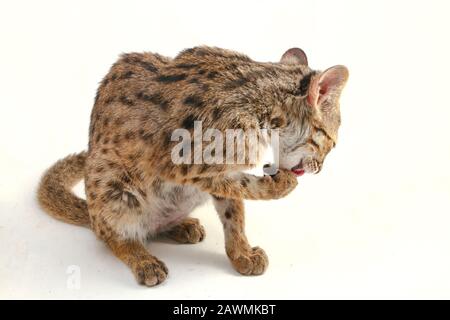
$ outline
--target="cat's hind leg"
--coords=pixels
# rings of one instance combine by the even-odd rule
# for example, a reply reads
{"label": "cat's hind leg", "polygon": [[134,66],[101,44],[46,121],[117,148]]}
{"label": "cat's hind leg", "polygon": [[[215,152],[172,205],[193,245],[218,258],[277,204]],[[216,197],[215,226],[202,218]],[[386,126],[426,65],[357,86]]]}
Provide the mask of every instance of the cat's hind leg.
{"label": "cat's hind leg", "polygon": [[168,274],[168,270],[164,263],[154,256],[151,255],[145,248],[141,242],[134,240],[128,240],[110,239],[107,243],[117,257],[130,267],[138,283],[144,285],[151,287],[161,283],[165,280]]}
{"label": "cat's hind leg", "polygon": [[148,286],[154,286],[164,281],[168,274],[168,270],[164,263],[148,252],[144,245],[147,228],[145,224],[146,218],[144,207],[148,195],[133,184],[133,180],[117,165],[112,167],[109,163],[109,171],[104,170],[102,163],[97,163],[93,170],[88,171],[86,182],[87,201],[90,218],[91,226],[96,235],[107,244],[117,257],[130,267],[138,283]]}
{"label": "cat's hind leg", "polygon": [[139,284],[145,285],[150,287],[161,283],[167,278],[168,270],[165,264],[157,258],[149,253],[142,242],[137,239],[128,239],[120,236],[113,226],[110,225],[105,218],[105,214],[109,212],[91,210],[91,224],[93,229],[97,236],[107,244],[115,256],[125,263],[130,268]]}

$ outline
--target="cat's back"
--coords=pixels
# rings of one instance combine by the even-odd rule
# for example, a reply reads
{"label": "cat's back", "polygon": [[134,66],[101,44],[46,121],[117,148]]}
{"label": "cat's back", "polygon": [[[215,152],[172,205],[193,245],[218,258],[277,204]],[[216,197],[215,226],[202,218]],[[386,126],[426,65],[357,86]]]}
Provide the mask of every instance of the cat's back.
{"label": "cat's back", "polygon": [[98,89],[96,98],[95,105],[110,105],[115,103],[119,103],[127,105],[134,105],[138,103],[134,98],[139,98],[138,93],[142,91],[151,84],[154,79],[166,65],[170,64],[171,59],[155,53],[147,52],[141,53],[126,53],[121,55],[117,62],[113,64],[106,76],[102,80]]}

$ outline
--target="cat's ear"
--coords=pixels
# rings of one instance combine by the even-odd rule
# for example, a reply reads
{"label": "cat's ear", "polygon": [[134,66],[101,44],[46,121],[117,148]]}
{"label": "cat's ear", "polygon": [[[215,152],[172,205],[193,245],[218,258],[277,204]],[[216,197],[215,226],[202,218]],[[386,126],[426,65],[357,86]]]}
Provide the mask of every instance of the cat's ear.
{"label": "cat's ear", "polygon": [[348,70],[345,66],[341,65],[337,65],[326,70],[317,76],[313,78],[310,84],[308,91],[308,103],[312,106],[319,107],[326,101],[334,101],[338,99],[347,81],[349,74]]}
{"label": "cat's ear", "polygon": [[284,53],[280,61],[280,63],[287,64],[295,64],[308,65],[308,62],[307,57],[305,53],[302,49],[298,48],[291,48]]}

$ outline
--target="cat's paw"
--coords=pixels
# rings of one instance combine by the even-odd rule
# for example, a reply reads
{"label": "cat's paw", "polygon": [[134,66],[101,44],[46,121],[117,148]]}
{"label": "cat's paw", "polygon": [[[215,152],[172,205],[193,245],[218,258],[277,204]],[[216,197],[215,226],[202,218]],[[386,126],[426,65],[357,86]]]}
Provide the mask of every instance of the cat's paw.
{"label": "cat's paw", "polygon": [[202,241],[205,237],[205,231],[203,227],[200,223],[198,219],[194,218],[188,218],[183,220],[180,224],[175,226],[171,229],[167,231],[164,235],[173,240],[179,243],[188,244],[194,244]]}
{"label": "cat's paw", "polygon": [[263,184],[267,185],[268,199],[278,199],[284,197],[294,190],[298,183],[297,176],[289,170],[284,169],[280,169],[277,173],[273,175],[264,176],[262,179]]}
{"label": "cat's paw", "polygon": [[155,258],[149,260],[143,260],[138,262],[132,269],[138,283],[150,287],[157,285],[161,283],[166,279],[168,274],[168,270],[165,264],[161,261]]}
{"label": "cat's paw", "polygon": [[244,275],[260,275],[264,273],[268,266],[269,262],[268,258],[264,250],[258,247],[253,247],[250,251],[246,252],[235,259],[231,261],[235,269],[240,273]]}

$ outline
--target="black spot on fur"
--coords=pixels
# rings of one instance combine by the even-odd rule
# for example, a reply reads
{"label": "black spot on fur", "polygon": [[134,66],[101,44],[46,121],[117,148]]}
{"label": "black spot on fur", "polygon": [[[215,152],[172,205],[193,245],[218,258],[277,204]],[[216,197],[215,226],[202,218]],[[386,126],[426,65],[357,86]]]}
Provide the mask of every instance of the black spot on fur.
{"label": "black spot on fur", "polygon": [[122,182],[112,180],[114,181],[109,181],[107,184],[108,189],[105,194],[106,201],[107,200],[116,200],[114,201],[122,200],[124,195],[126,196],[126,203],[128,207],[132,209],[140,206],[139,202],[134,195],[127,191],[123,191],[124,186]]}
{"label": "black spot on fur", "polygon": [[167,131],[169,132],[165,132],[163,135],[164,146],[167,147],[171,145],[172,141],[171,139],[172,135],[172,131]]}
{"label": "black spot on fur", "polygon": [[123,74],[118,78],[121,79],[127,79],[131,78],[134,74],[134,72],[132,71],[127,71],[127,72]]}
{"label": "black spot on fur", "polygon": [[187,175],[189,170],[189,169],[188,165],[181,165],[181,171],[182,175]]}
{"label": "black spot on fur", "polygon": [[217,107],[213,109],[212,114],[214,120],[218,120],[222,115],[222,111],[224,111],[220,109],[222,108]]}
{"label": "black spot on fur", "polygon": [[194,49],[194,54],[198,56],[205,56],[209,54],[208,51],[202,48],[198,48]]}
{"label": "black spot on fur", "polygon": [[193,78],[189,80],[189,83],[199,83],[199,79],[197,78]]}
{"label": "black spot on fur", "polygon": [[225,212],[225,214],[224,214],[226,218],[227,219],[231,219],[233,214],[233,213],[232,209],[228,208]]}
{"label": "black spot on fur", "polygon": [[167,63],[167,58],[164,57],[157,53],[156,52],[153,56],[160,62],[163,63]]}
{"label": "black spot on fur", "polygon": [[250,181],[247,177],[244,177],[241,181],[241,186],[245,188],[246,186],[247,188],[247,186]]}
{"label": "black spot on fur", "polygon": [[316,73],[317,72],[311,72],[303,77],[300,81],[299,85],[295,93],[294,94],[299,96],[303,96],[307,94],[310,83],[312,78]]}
{"label": "black spot on fur", "polygon": [[194,53],[194,48],[187,48],[189,49],[184,49],[184,50],[180,52],[179,56],[186,55]]}
{"label": "black spot on fur", "polygon": [[84,209],[86,208],[86,204],[80,201],[78,201],[75,203],[75,207],[79,209]]}
{"label": "black spot on fur", "polygon": [[244,85],[248,82],[248,79],[242,78],[241,78],[227,82],[224,86],[224,87],[226,90],[230,90],[235,89]]}
{"label": "black spot on fur", "polygon": [[107,161],[107,164],[110,169],[114,169],[121,168],[119,167],[121,166],[116,163],[112,161]]}
{"label": "black spot on fur", "polygon": [[124,95],[120,97],[120,102],[128,106],[134,106],[135,104],[135,102],[128,97]]}
{"label": "black spot on fur", "polygon": [[157,81],[164,83],[171,83],[181,81],[185,79],[186,79],[187,75],[185,74],[174,74],[172,75],[161,75],[156,78]]}
{"label": "black spot on fur", "polygon": [[197,119],[195,116],[191,115],[189,115],[184,119],[182,123],[182,127],[189,130],[190,129],[194,128],[194,121],[198,120]]}
{"label": "black spot on fur", "polygon": [[145,61],[141,61],[140,64],[142,67],[148,71],[155,73],[159,70],[150,62]]}
{"label": "black spot on fur", "polygon": [[312,139],[311,138],[308,142],[314,146],[316,148],[320,150],[320,146]]}
{"label": "black spot on fur", "polygon": [[106,199],[109,200],[117,200],[121,199],[123,191],[123,184],[119,181],[112,180],[114,181],[109,181],[107,184],[108,189],[105,194]]}
{"label": "black spot on fur", "polygon": [[129,178],[128,174],[125,173],[121,175],[120,178],[121,181],[126,184],[129,184],[131,181],[130,176]]}
{"label": "black spot on fur", "polygon": [[117,80],[118,76],[117,74],[113,74],[111,77],[112,82],[113,81]]}
{"label": "black spot on fur", "polygon": [[126,201],[127,206],[131,209],[134,209],[140,207],[140,204],[138,200],[132,193],[128,192],[124,192],[125,197],[126,195],[127,203]]}
{"label": "black spot on fur", "polygon": [[123,61],[127,63],[140,66],[148,71],[152,72],[154,73],[158,71],[158,68],[152,63],[148,61],[144,61],[141,56],[129,55],[125,55]]}
{"label": "black spot on fur", "polygon": [[218,72],[214,71],[212,71],[208,73],[207,78],[209,79],[213,79],[217,77],[218,76]]}
{"label": "black spot on fur", "polygon": [[271,121],[271,127],[274,128],[281,128],[279,127],[283,126],[284,122],[282,118],[280,118],[276,117],[278,118],[273,118]]}
{"label": "black spot on fur", "polygon": [[182,69],[191,69],[197,67],[197,65],[196,64],[186,63],[179,63],[181,64],[177,64],[176,67]]}
{"label": "black spot on fur", "polygon": [[141,155],[138,151],[138,153],[133,153],[128,155],[127,157],[129,160],[134,162],[135,161],[139,158],[142,154]]}
{"label": "black spot on fur", "polygon": [[197,95],[191,95],[187,97],[186,97],[184,101],[184,104],[198,108],[204,107],[205,104],[201,97]]}
{"label": "black spot on fur", "polygon": [[170,103],[166,100],[164,98],[161,93],[146,94],[146,93],[141,91],[137,94],[137,98],[144,101],[150,102],[162,108],[160,109],[166,110],[169,104]]}

